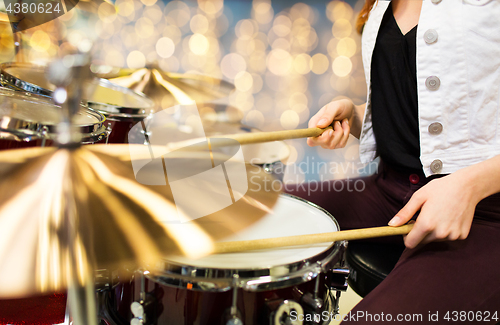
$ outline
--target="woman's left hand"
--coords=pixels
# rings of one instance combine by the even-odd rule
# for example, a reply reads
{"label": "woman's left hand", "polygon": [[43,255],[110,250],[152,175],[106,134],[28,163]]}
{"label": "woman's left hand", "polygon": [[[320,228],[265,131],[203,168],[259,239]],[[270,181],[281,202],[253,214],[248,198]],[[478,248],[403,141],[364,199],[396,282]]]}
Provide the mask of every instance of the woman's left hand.
{"label": "woman's left hand", "polygon": [[469,233],[474,215],[475,208],[480,199],[472,184],[468,181],[469,176],[459,171],[444,177],[433,180],[414,193],[409,201],[396,215],[388,224],[392,226],[399,226],[407,223],[420,209],[420,213],[417,218],[414,227],[406,237],[405,242],[406,247],[413,248],[420,244],[424,244],[432,241],[465,239]]}

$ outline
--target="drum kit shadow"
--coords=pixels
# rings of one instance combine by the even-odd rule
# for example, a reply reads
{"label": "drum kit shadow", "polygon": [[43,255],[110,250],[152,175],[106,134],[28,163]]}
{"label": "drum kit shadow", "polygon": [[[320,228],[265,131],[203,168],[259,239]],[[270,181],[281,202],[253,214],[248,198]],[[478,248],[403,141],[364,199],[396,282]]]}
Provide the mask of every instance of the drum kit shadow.
{"label": "drum kit shadow", "polygon": [[[166,73],[156,68],[134,70],[114,69],[100,75],[81,84],[92,91],[69,118],[71,127],[80,137],[79,143],[64,140],[64,107],[72,97],[71,91],[59,93],[62,87],[46,76],[46,68],[29,64],[3,63],[0,69],[0,233],[0,323],[26,322],[25,314],[13,314],[28,307],[38,310],[36,323],[52,324],[68,322],[70,312],[75,324],[98,324],[87,315],[97,315],[98,323],[111,325],[128,324],[327,324],[338,310],[340,292],[345,290],[348,273],[344,261],[345,242],[341,241],[283,248],[209,255],[216,242],[251,240],[339,231],[338,224],[328,212],[310,202],[263,187],[264,183],[282,175],[273,172],[286,161],[289,151],[284,142],[276,141],[242,145],[248,190],[236,198],[237,189],[227,176],[223,185],[232,190],[232,205],[194,220],[176,208],[174,189],[169,186],[171,174],[164,173],[164,186],[139,184],[132,160],[144,159],[146,168],[151,159],[145,152],[162,152],[151,141],[157,131],[151,127],[154,117],[165,105],[198,103],[201,121],[207,141],[230,134],[237,140],[259,134],[258,130],[241,124],[238,109],[209,102],[229,95],[233,88],[229,83],[209,77]],[[165,166],[177,165],[181,171],[186,161],[202,164],[203,152],[192,148],[154,157]],[[223,166],[226,177],[229,169],[227,152],[214,150],[211,154],[212,169]],[[171,134],[186,133],[190,124],[164,124]],[[65,289],[73,301],[69,311],[65,307]],[[177,119],[184,106],[179,105],[170,112]],[[203,212],[204,204],[193,202],[191,208]],[[217,189],[217,185],[201,182],[198,186]],[[181,140],[197,139],[193,133]],[[144,167],[141,174],[154,173]],[[97,302],[95,310],[90,302],[95,298]],[[138,133],[130,132],[140,125]]]}

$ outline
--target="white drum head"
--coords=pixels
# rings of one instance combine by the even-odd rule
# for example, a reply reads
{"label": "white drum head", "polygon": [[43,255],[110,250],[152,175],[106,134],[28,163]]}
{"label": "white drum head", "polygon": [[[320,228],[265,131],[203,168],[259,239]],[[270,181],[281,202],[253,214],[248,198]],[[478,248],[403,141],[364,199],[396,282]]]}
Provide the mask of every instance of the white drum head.
{"label": "white drum head", "polygon": [[[23,95],[7,89],[2,89],[0,92],[0,117],[7,117],[25,122],[36,123],[49,126],[58,124],[61,120],[62,112],[62,108],[53,104],[52,102],[44,98],[37,98]],[[79,111],[72,117],[72,122],[78,126],[91,126],[102,122],[101,116],[94,112],[90,111],[86,108],[81,107]]]}
{"label": "white drum head", "polygon": [[[334,219],[329,214],[305,201],[294,197],[282,195],[279,199],[272,214],[267,215],[252,226],[237,234],[225,239],[225,241],[237,241],[310,234],[339,231]],[[194,260],[183,257],[171,257],[167,260],[179,264],[199,267],[221,269],[264,269],[289,264],[310,258],[321,253],[330,247],[331,243],[320,244],[285,248],[226,254],[217,254]]]}

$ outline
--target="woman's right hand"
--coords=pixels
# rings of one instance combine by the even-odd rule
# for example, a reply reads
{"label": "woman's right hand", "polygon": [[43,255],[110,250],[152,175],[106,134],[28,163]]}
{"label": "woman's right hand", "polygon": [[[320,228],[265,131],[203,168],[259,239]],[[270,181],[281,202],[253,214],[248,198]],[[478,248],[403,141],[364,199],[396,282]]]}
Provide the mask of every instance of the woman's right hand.
{"label": "woman's right hand", "polygon": [[320,136],[313,138],[308,138],[307,141],[308,145],[312,147],[317,146],[328,149],[344,148],[348,140],[351,128],[351,121],[355,111],[354,103],[348,99],[340,99],[329,103],[320,109],[310,120],[308,124],[310,128],[314,127],[323,128],[332,125],[333,129],[325,131]]}

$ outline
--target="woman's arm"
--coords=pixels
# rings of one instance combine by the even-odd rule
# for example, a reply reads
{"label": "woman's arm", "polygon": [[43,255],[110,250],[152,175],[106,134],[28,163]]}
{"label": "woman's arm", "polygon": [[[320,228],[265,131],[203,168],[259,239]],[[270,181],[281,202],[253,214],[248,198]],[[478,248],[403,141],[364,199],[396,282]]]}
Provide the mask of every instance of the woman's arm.
{"label": "woman's arm", "polygon": [[390,226],[399,226],[408,222],[420,209],[420,213],[412,230],[405,239],[405,245],[409,248],[413,248],[422,243],[422,244],[437,240],[450,240],[465,239],[469,233],[474,215],[476,205],[483,199],[493,194],[500,192],[500,155],[480,163],[467,167],[447,176],[433,180],[413,194],[409,202],[396,215],[390,222]]}
{"label": "woman's arm", "polygon": [[318,127],[323,128],[333,124],[333,130],[325,132],[320,136],[315,138],[308,138],[307,145],[314,146],[320,146],[326,149],[344,148],[349,137],[349,133],[358,138],[360,136],[366,104],[356,105],[349,99],[342,99],[340,100],[333,101],[321,108],[309,121],[309,127]]}

